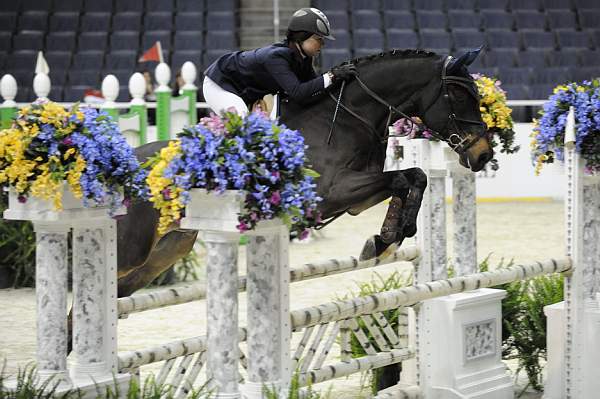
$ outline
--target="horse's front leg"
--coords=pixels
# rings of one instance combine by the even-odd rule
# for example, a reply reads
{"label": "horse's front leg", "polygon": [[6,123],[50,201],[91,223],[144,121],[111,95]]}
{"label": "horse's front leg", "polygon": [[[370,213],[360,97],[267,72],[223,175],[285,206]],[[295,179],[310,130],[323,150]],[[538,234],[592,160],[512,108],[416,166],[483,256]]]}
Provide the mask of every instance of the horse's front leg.
{"label": "horse's front leg", "polygon": [[412,168],[401,171],[408,182],[410,189],[404,204],[402,222],[403,222],[402,233],[405,237],[413,237],[417,231],[417,218],[421,205],[424,193],[427,187],[427,175],[419,168]]}
{"label": "horse's front leg", "polygon": [[388,183],[388,187],[392,195],[386,216],[383,222],[380,234],[370,237],[365,244],[361,252],[360,259],[365,260],[381,256],[394,243],[396,247],[400,246],[405,237],[404,228],[405,209],[407,201],[411,188],[408,180],[401,171],[395,171],[391,172],[386,172]]}

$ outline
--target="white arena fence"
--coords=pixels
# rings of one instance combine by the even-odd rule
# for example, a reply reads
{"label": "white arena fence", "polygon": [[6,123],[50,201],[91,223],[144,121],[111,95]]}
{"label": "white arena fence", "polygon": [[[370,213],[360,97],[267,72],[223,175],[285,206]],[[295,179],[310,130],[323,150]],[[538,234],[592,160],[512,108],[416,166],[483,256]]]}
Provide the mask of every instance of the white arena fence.
{"label": "white arena fence", "polygon": [[[185,397],[190,389],[209,381],[218,398],[261,398],[264,384],[285,392],[295,370],[302,385],[321,382],[394,363],[402,363],[401,384],[381,393],[377,397],[472,398],[513,398],[513,383],[501,361],[501,300],[506,293],[488,287],[550,273],[566,273],[564,309],[549,310],[549,323],[555,326],[549,336],[547,398],[593,398],[600,383],[594,363],[600,354],[600,346],[596,339],[600,327],[599,282],[600,239],[600,181],[583,175],[583,162],[574,150],[574,117],[571,111],[567,133],[565,172],[567,179],[565,207],[567,240],[566,257],[477,274],[474,175],[459,167],[454,156],[439,144],[420,140],[406,141],[402,167],[419,166],[427,172],[430,184],[424,198],[418,224],[417,248],[408,247],[394,253],[391,259],[360,262],[353,258],[311,264],[289,270],[287,229],[277,221],[261,224],[251,235],[246,249],[248,277],[239,281],[237,259],[239,234],[231,222],[236,215],[218,216],[192,202],[190,214],[205,216],[183,218],[181,227],[200,230],[212,263],[207,265],[207,284],[158,291],[116,299],[116,223],[101,209],[71,209],[60,212],[49,211],[43,201],[30,201],[25,207],[12,195],[4,218],[33,221],[37,239],[38,352],[37,365],[40,376],[62,380],[61,389],[79,387],[93,396],[96,385],[127,384],[139,367],[160,361],[164,364],[156,379],[177,386],[177,397]],[[414,286],[360,298],[290,311],[289,282],[380,265],[401,260],[414,262]],[[207,299],[207,336],[190,338],[150,348],[120,354],[117,349],[117,316],[202,298]],[[445,176],[452,176],[455,220],[462,234],[454,236],[457,277],[447,280],[445,224]],[[67,236],[73,230],[74,353],[71,368],[66,363]],[[138,76],[129,80],[133,99],[130,125],[121,128],[141,140],[146,105],[142,103]],[[248,325],[241,329],[237,321],[237,297],[230,294],[245,288],[248,295]],[[106,110],[116,110],[113,79],[108,76],[104,86]],[[393,330],[382,312],[399,308],[401,316],[400,329]],[[49,92],[48,76],[38,75],[33,83],[39,96]],[[349,341],[353,335],[367,354],[357,358],[350,357]],[[188,84],[194,81],[195,67],[187,65],[182,73]],[[187,96],[188,112],[190,124],[196,103]],[[157,80],[164,86],[164,71],[167,65],[157,67]],[[171,132],[157,122],[157,138]],[[292,334],[298,334],[298,344],[292,349]],[[341,357],[331,355],[337,342]],[[222,199],[217,197],[215,206],[222,207]],[[12,81],[2,78],[1,88]],[[246,354],[240,348],[240,342],[245,342]]]}

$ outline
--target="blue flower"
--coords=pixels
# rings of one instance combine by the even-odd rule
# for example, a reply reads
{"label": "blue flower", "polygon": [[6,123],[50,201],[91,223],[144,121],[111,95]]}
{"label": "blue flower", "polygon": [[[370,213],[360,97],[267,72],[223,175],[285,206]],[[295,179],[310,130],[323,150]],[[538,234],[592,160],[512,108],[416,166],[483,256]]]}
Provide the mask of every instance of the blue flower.
{"label": "blue flower", "polygon": [[309,220],[304,214],[315,215],[317,204],[320,200],[315,191],[316,185],[312,177],[304,176],[305,158],[305,141],[298,131],[294,131],[272,121],[261,113],[251,113],[240,122],[239,116],[225,113],[221,124],[225,127],[225,134],[211,130],[215,124],[201,123],[195,126],[186,128],[179,136],[182,155],[171,162],[164,172],[165,177],[172,178],[177,186],[183,188],[182,200],[185,205],[189,202],[189,189],[194,188],[205,188],[209,191],[221,192],[231,189],[246,191],[245,209],[239,216],[240,226],[252,228],[261,220],[267,220],[276,217],[282,217],[293,222],[291,229],[299,235],[314,219]]}

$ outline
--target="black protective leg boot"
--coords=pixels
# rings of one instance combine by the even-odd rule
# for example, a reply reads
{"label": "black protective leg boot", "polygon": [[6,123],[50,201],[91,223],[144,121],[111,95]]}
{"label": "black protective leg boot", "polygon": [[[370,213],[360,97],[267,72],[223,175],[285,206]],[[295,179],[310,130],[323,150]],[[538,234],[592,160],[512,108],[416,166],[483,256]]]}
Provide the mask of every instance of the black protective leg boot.
{"label": "black protective leg boot", "polygon": [[400,223],[402,215],[402,202],[401,198],[393,196],[391,200],[381,231],[381,240],[386,244],[391,244],[400,240],[401,237],[402,227]]}

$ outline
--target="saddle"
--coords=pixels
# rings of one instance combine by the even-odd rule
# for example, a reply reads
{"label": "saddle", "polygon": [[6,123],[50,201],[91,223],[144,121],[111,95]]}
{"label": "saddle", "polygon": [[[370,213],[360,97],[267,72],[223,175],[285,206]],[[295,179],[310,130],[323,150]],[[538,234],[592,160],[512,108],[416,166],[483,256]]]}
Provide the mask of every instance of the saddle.
{"label": "saddle", "polygon": [[252,104],[251,108],[251,112],[254,112],[258,110],[265,112],[269,115],[270,115],[273,109],[275,103],[275,99],[274,95],[268,94],[263,97],[263,98],[258,100]]}

